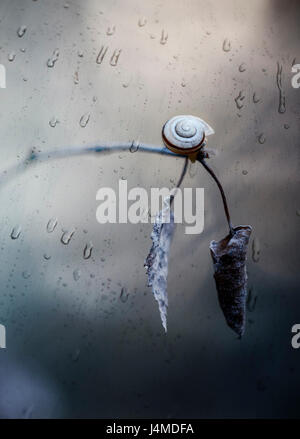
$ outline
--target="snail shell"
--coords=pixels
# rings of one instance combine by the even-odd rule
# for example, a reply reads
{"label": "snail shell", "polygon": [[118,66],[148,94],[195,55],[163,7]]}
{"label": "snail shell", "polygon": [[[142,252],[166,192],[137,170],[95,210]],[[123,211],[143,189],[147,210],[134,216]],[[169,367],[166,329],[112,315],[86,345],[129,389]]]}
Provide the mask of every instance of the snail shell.
{"label": "snail shell", "polygon": [[167,148],[177,153],[189,155],[199,151],[205,144],[205,137],[214,133],[214,130],[204,121],[198,117],[190,115],[182,115],[178,116],[175,116],[165,123],[162,132],[162,138]]}

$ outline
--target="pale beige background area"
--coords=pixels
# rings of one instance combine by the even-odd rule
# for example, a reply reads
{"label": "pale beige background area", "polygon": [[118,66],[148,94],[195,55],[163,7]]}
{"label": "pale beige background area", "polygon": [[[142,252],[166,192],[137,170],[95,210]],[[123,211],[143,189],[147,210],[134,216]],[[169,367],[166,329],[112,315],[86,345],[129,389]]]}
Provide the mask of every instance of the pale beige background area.
{"label": "pale beige background area", "polygon": [[[151,225],[99,225],[96,221],[96,192],[102,185],[117,188],[119,178],[126,178],[130,187],[140,185],[148,189],[159,186],[173,187],[180,173],[183,160],[141,153],[74,157],[36,165],[9,181],[1,178],[1,208],[0,323],[7,325],[7,350],[0,350],[0,417],[295,417],[299,386],[296,370],[300,353],[291,349],[291,326],[300,321],[299,272],[299,150],[300,91],[291,87],[291,65],[299,60],[299,7],[297,1],[187,0],[81,0],[0,0],[0,63],[6,67],[7,89],[0,89],[0,173],[26,158],[31,150],[43,151],[104,141],[139,141],[161,145],[161,128],[165,121],[176,114],[196,114],[214,126],[216,134],[209,138],[209,146],[218,152],[209,162],[223,182],[228,197],[234,224],[251,224],[254,228],[249,251],[249,286],[257,300],[255,310],[249,313],[245,337],[240,342],[228,327],[218,306],[208,245],[211,239],[221,239],[227,231],[219,194],[214,183],[200,166],[191,166],[184,186],[205,188],[205,230],[200,236],[184,235],[184,226],[178,226],[171,250],[168,290],[169,294],[168,335],[163,332],[156,303],[146,282],[143,263],[150,246]],[[277,62],[282,65],[286,112],[278,114],[279,94],[276,81]],[[251,260],[251,247],[254,236],[259,241],[261,252],[259,262]],[[61,245],[62,230],[76,229],[68,246]],[[83,260],[83,249],[90,240],[93,244],[92,258]],[[54,233],[47,233],[46,226],[51,217],[59,218]],[[46,67],[54,49],[59,49],[59,57],[53,68]],[[96,59],[102,45],[109,48],[101,65]],[[243,108],[238,110],[235,100],[241,90],[245,95]],[[122,50],[116,67],[109,62],[114,50]],[[15,225],[23,228],[17,241],[9,237]],[[85,113],[90,113],[89,123],[83,129],[78,122]],[[18,37],[17,30],[22,25],[28,27],[23,37]],[[119,298],[123,287],[129,295],[125,303]],[[229,52],[222,50],[225,38],[232,44]],[[75,282],[73,272],[79,268],[82,276]],[[162,31],[169,36],[165,44],[160,44]],[[54,118],[60,120],[54,128],[48,123]],[[115,26],[115,33],[107,36],[107,30]],[[266,138],[262,145],[257,138],[262,134]],[[260,100],[253,103],[254,92]],[[8,61],[14,51],[16,59]]]}

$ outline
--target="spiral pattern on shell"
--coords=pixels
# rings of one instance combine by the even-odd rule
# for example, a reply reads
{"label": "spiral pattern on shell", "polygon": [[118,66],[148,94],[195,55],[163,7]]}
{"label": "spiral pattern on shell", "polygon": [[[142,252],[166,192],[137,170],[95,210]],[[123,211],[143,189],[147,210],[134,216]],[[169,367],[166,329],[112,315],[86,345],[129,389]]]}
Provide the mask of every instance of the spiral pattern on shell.
{"label": "spiral pattern on shell", "polygon": [[187,154],[199,150],[204,144],[205,136],[208,125],[200,118],[190,115],[182,115],[180,116],[176,116],[167,121],[163,128],[163,132],[162,133],[164,142],[168,148],[176,152],[185,153]]}

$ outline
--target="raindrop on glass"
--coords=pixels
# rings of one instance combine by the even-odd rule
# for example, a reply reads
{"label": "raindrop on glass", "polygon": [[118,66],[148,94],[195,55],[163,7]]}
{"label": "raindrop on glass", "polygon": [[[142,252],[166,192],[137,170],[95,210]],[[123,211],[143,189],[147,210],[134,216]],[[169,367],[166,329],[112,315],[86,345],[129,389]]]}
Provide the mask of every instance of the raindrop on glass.
{"label": "raindrop on glass", "polygon": [[18,239],[21,233],[21,226],[18,225],[13,228],[10,236],[12,237],[10,238],[14,240]]}
{"label": "raindrop on glass", "polygon": [[260,256],[260,242],[258,238],[256,236],[253,240],[252,245],[252,258],[254,262],[259,262]]}
{"label": "raindrop on glass", "polygon": [[105,47],[102,45],[96,59],[96,63],[99,64],[101,64],[103,61],[106,54],[108,50],[108,47]]}
{"label": "raindrop on glass", "polygon": [[85,113],[85,114],[81,116],[80,121],[80,125],[82,128],[86,127],[89,121],[90,117],[90,113]]}
{"label": "raindrop on glass", "polygon": [[165,30],[162,30],[160,42],[161,45],[165,45],[167,42],[168,38],[168,34],[169,33],[165,32]]}
{"label": "raindrop on glass", "polygon": [[236,104],[236,106],[238,110],[242,109],[244,105],[243,102],[245,98],[245,96],[243,92],[244,91],[240,91],[238,96],[234,99]]}
{"label": "raindrop on glass", "polygon": [[279,92],[279,99],[278,112],[281,114],[285,113],[286,110],[285,95],[282,84],[282,65],[279,63],[277,63],[277,68],[276,81]]}
{"label": "raindrop on glass", "polygon": [[30,278],[31,274],[30,272],[25,270],[26,271],[23,271],[22,275],[24,279],[26,279]]}
{"label": "raindrop on glass", "polygon": [[79,280],[81,276],[81,272],[80,269],[75,269],[73,272],[73,277],[75,281],[78,281]]}
{"label": "raindrop on glass", "polygon": [[24,409],[22,413],[22,417],[20,418],[25,419],[31,419],[33,417],[34,407],[32,404],[31,406],[29,406],[25,408]]}
{"label": "raindrop on glass", "polygon": [[128,88],[130,84],[130,81],[125,81],[127,82],[123,82],[122,85],[123,88]]}
{"label": "raindrop on glass", "polygon": [[11,52],[10,54],[9,52],[8,59],[10,62],[13,62],[16,56],[16,53],[15,52]]}
{"label": "raindrop on glass", "polygon": [[144,17],[141,17],[138,21],[138,26],[140,27],[144,27],[146,25],[147,21],[148,20]]}
{"label": "raindrop on glass", "polygon": [[114,67],[117,66],[119,58],[121,54],[122,49],[117,49],[113,52],[113,56],[112,54],[110,61],[110,65]]}
{"label": "raindrop on glass", "polygon": [[48,59],[47,64],[47,65],[49,68],[53,68],[55,64],[59,57],[59,49],[55,49],[53,52],[52,56]]}
{"label": "raindrop on glass", "polygon": [[84,249],[83,254],[84,259],[89,259],[91,256],[93,248],[93,246],[92,242],[90,242],[86,244]]}
{"label": "raindrop on glass", "polygon": [[122,287],[120,295],[120,299],[122,303],[126,303],[128,299],[129,295],[127,292],[127,289],[124,287]]}
{"label": "raindrop on glass", "polygon": [[115,25],[108,27],[107,30],[106,34],[109,36],[111,36],[115,33],[116,29]]}
{"label": "raindrop on glass", "polygon": [[264,134],[263,133],[258,136],[258,141],[260,144],[264,144],[266,142],[266,138]]}
{"label": "raindrop on glass", "polygon": [[56,227],[57,226],[57,222],[58,222],[57,218],[52,218],[48,221],[47,226],[47,231],[48,233],[52,233]]}
{"label": "raindrop on glass", "polygon": [[66,245],[69,244],[70,241],[75,232],[75,229],[71,229],[70,231],[64,231],[62,235],[61,240],[62,244]]}
{"label": "raindrop on glass", "polygon": [[131,145],[130,148],[130,152],[133,153],[138,151],[139,147],[139,142],[134,140]]}
{"label": "raindrop on glass", "polygon": [[228,41],[227,37],[223,42],[223,46],[222,47],[224,52],[229,52],[231,49],[231,43],[229,39]]}
{"label": "raindrop on glass", "polygon": [[74,80],[74,84],[77,85],[79,82],[79,76],[78,71],[75,71],[73,79]]}
{"label": "raindrop on glass", "polygon": [[256,306],[257,300],[257,296],[253,287],[250,287],[249,290],[247,299],[246,303],[247,309],[249,312],[254,312]]}
{"label": "raindrop on glass", "polygon": [[24,26],[20,26],[17,31],[18,38],[19,36],[20,38],[23,37],[26,32],[27,28],[27,27],[23,25]]}
{"label": "raindrop on glass", "polygon": [[256,92],[254,92],[253,97],[253,101],[255,104],[259,102],[260,102],[260,100],[257,96]]}
{"label": "raindrop on glass", "polygon": [[59,122],[59,120],[57,118],[53,117],[49,122],[50,127],[55,128],[56,126]]}
{"label": "raindrop on glass", "polygon": [[80,356],[81,351],[79,350],[81,349],[77,348],[72,355],[72,360],[73,362],[77,362]]}
{"label": "raindrop on glass", "polygon": [[44,253],[43,258],[46,260],[50,260],[51,259],[51,255],[50,255],[46,253]]}

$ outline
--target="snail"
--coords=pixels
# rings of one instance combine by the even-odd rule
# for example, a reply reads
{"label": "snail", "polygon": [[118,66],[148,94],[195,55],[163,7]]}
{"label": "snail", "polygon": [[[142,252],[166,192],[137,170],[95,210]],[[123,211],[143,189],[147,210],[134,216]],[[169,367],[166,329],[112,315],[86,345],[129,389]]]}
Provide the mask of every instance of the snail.
{"label": "snail", "polygon": [[198,117],[190,115],[180,115],[174,117],[167,121],[163,127],[162,134],[163,142],[168,149],[176,153],[183,155],[188,155],[193,160],[194,160],[199,150],[206,144],[205,140],[208,135],[214,134],[214,130],[203,120]]}

